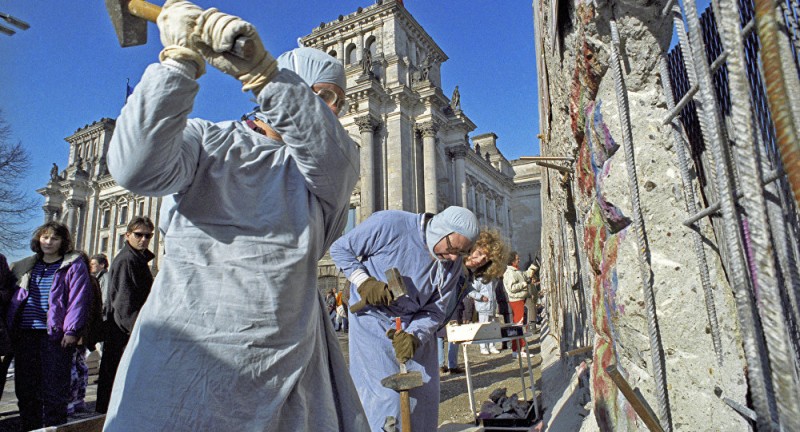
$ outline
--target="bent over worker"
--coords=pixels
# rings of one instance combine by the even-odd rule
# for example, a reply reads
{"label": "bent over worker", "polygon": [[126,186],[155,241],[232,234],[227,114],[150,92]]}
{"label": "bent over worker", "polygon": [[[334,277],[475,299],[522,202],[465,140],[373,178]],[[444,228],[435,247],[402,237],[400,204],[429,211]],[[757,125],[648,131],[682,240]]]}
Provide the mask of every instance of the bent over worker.
{"label": "bent over worker", "polygon": [[[344,227],[349,199],[359,174],[358,151],[335,115],[343,106],[345,82],[343,65],[318,49],[299,48],[272,59],[251,24],[212,8],[205,11],[188,2],[167,1],[157,21],[165,47],[157,64],[150,65],[119,116],[108,154],[109,170],[120,185],[143,196],[165,196],[161,212],[165,254],[148,300],[139,314],[117,374],[105,427],[106,431],[231,431],[235,430],[368,431],[365,416],[317,288],[317,262]],[[206,62],[242,81],[244,90],[255,93],[260,110],[255,122],[188,119]],[[239,35],[255,41],[255,54],[250,61],[225,54]]]}
{"label": "bent over worker", "polygon": [[[382,386],[381,379],[399,372],[399,362],[406,362],[408,371],[421,371],[423,386],[410,390],[413,431],[435,431],[438,423],[439,391],[439,375],[435,331],[445,318],[445,310],[462,275],[462,257],[468,254],[479,233],[477,218],[467,208],[449,207],[437,215],[390,211],[377,212],[334,243],[330,251],[332,259],[352,283],[350,287],[350,337],[349,349],[350,371],[373,431],[380,431],[389,416],[400,419],[400,397],[396,391]],[[394,301],[386,283],[386,269],[397,268],[404,281],[408,294]],[[403,331],[394,332],[395,317],[401,317]]]}

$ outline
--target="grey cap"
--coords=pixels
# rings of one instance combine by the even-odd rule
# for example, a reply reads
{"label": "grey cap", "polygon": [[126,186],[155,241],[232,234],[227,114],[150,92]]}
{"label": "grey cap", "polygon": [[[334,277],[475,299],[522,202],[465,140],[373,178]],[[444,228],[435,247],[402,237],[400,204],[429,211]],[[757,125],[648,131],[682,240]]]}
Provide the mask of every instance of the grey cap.
{"label": "grey cap", "polygon": [[343,65],[335,58],[318,49],[305,47],[300,47],[284,53],[277,58],[277,65],[279,69],[286,69],[291,70],[296,73],[310,86],[319,83],[330,83],[339,86],[342,90],[346,90],[346,80]]}
{"label": "grey cap", "polygon": [[433,216],[426,228],[426,242],[431,254],[435,255],[434,248],[436,244],[449,234],[454,233],[460,234],[467,238],[473,243],[478,239],[479,231],[478,221],[475,215],[469,210],[465,208],[456,206],[452,206]]}

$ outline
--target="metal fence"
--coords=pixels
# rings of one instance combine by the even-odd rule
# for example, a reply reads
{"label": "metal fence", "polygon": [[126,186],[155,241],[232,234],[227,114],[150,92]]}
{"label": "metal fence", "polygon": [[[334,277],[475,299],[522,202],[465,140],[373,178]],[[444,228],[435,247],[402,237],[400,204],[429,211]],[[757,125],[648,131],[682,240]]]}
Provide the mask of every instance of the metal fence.
{"label": "metal fence", "polygon": [[[720,248],[720,254],[734,295],[748,368],[747,375],[752,411],[741,407],[740,414],[751,417],[759,430],[800,430],[800,307],[800,278],[798,274],[800,226],[800,213],[782,163],[775,123],[768,102],[761,43],[756,31],[756,8],[753,0],[720,0],[698,17],[694,0],[684,0],[683,8],[670,4],[664,10],[666,15],[671,14],[681,43],[666,55],[662,67],[662,80],[667,91],[671,87],[673,99],[666,102],[673,114],[664,121],[672,124],[684,182],[687,210],[690,216],[684,223],[700,241],[700,225],[709,217]],[[784,27],[779,33],[784,73],[793,105],[797,105],[799,64],[798,59],[798,0],[789,0],[777,6]],[[696,241],[696,247],[705,289],[710,283],[702,245]],[[713,303],[706,299],[712,330],[716,320]],[[700,185],[699,197],[692,187],[692,168]],[[793,106],[793,123],[797,125],[800,108]],[[719,361],[725,361],[718,350]],[[698,211],[697,204],[706,208]]]}

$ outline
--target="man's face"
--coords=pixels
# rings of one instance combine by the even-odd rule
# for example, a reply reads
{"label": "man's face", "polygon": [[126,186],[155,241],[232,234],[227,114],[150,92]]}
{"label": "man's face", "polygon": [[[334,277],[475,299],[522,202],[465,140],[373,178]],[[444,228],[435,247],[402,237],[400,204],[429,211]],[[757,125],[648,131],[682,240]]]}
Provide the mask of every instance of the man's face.
{"label": "man's face", "polygon": [[336,116],[338,116],[344,107],[346,100],[344,91],[337,85],[330,83],[317,83],[312,86],[312,90],[326,103]]}
{"label": "man's face", "polygon": [[516,255],[512,263],[513,266],[518,267],[519,265],[520,259],[519,255]]}
{"label": "man's face", "polygon": [[463,257],[469,255],[472,243],[469,239],[462,235],[455,233],[450,233],[439,241],[434,247],[433,252],[440,260],[456,261],[459,257]]}
{"label": "man's face", "polygon": [[133,229],[134,230],[125,234],[126,239],[132,248],[137,250],[142,251],[148,248],[149,242],[153,235],[153,231],[146,227],[140,226]]}
{"label": "man's face", "polygon": [[92,274],[96,274],[103,270],[105,270],[105,266],[94,259],[93,258],[90,262],[90,270]]}

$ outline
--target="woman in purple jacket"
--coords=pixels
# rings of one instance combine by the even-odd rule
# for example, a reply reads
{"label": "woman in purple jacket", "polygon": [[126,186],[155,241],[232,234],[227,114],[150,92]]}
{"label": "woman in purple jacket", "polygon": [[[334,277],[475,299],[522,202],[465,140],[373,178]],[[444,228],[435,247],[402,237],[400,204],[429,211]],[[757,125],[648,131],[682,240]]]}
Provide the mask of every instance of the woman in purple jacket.
{"label": "woman in purple jacket", "polygon": [[68,228],[63,224],[51,221],[44,224],[34,232],[30,245],[34,255],[12,264],[11,269],[18,281],[18,287],[11,301],[7,315],[8,325],[12,332],[12,341],[15,354],[15,387],[23,429],[28,430],[67,423],[67,405],[70,394],[70,372],[72,356],[81,331],[86,322],[92,299],[92,292],[88,269],[78,253],[72,252],[72,241]]}

